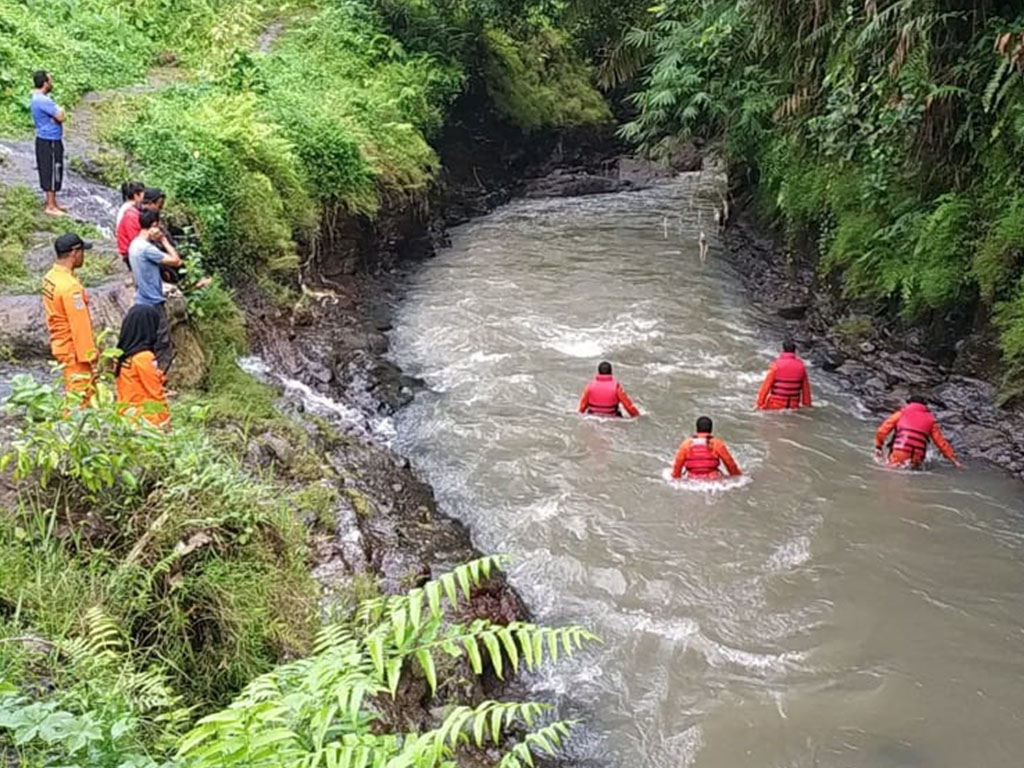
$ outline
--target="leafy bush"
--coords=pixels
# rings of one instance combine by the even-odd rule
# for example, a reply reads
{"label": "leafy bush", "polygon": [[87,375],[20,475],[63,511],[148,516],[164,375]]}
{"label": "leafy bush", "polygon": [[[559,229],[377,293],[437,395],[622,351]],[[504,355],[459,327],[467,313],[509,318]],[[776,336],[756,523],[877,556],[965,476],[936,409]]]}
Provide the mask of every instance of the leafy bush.
{"label": "leafy bush", "polygon": [[592,72],[575,54],[561,34],[552,28],[542,28],[535,31],[522,43],[502,30],[492,27],[484,32],[488,50],[484,73],[487,91],[498,111],[517,125],[528,131],[544,127],[562,127],[607,122],[611,116],[607,103],[592,85]]}
{"label": "leafy bush", "polygon": [[33,126],[27,103],[33,86],[31,76],[37,68],[52,71],[55,83],[54,95],[62,106],[72,106],[86,91],[111,87],[143,77],[152,52],[151,43],[115,5],[101,0],[68,0],[52,3],[37,3],[26,0],[14,0],[0,4],[0,132],[23,133]]}
{"label": "leafy bush", "polygon": [[538,727],[533,721],[550,707],[536,703],[486,701],[474,708],[463,704],[451,709],[437,728],[421,733],[401,733],[373,700],[389,693],[393,697],[414,663],[434,694],[440,685],[439,670],[450,669],[454,659],[466,659],[477,676],[489,665],[500,677],[508,667],[538,669],[546,659],[556,662],[560,653],[569,655],[594,637],[579,627],[544,629],[523,622],[501,627],[479,619],[468,625],[446,622],[444,603],[454,612],[500,561],[491,557],[466,564],[404,596],[365,600],[352,618],[323,628],[316,643],[316,655],[278,668],[252,682],[230,708],[205,718],[181,741],[178,756],[188,768],[226,768],[230,766],[326,765],[429,766],[452,766],[464,745],[504,744],[509,727],[520,720],[533,730],[519,740],[501,760],[503,768],[532,764],[531,746],[553,753],[570,724],[557,721]]}
{"label": "leafy bush", "polygon": [[145,98],[133,119],[125,120],[113,129],[113,138],[146,163],[148,181],[165,189],[173,205],[183,208],[195,220],[208,266],[227,274],[250,271],[252,264],[288,269],[297,263],[292,231],[311,228],[315,214],[291,145],[276,126],[260,119],[253,94],[230,95],[206,86],[180,86],[163,89],[158,95]]}
{"label": "leafy bush", "polygon": [[3,461],[23,483],[22,501],[0,527],[0,559],[6,571],[0,601],[19,605],[21,614],[41,629],[60,635],[70,630],[86,610],[98,606],[130,631],[142,659],[170,665],[174,684],[193,703],[217,703],[287,653],[302,650],[308,643],[314,588],[305,566],[304,534],[292,512],[290,494],[267,482],[255,482],[233,457],[215,448],[199,410],[174,411],[175,427],[169,434],[122,414],[108,379],[101,376],[91,408],[78,408],[49,387],[25,377],[16,381],[10,407],[26,414],[26,425]]}

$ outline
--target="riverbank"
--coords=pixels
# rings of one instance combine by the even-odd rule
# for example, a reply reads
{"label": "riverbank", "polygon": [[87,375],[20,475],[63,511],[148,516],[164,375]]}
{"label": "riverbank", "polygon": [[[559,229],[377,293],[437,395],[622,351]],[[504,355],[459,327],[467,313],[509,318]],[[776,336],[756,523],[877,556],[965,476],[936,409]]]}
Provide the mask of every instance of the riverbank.
{"label": "riverbank", "polygon": [[[0,311],[1,391],[14,391],[21,412],[3,423],[3,452],[11,451],[2,489],[7,514],[0,517],[0,662],[5,680],[0,699],[6,723],[46,706],[73,722],[100,722],[105,742],[86,764],[114,768],[142,753],[167,756],[202,715],[243,699],[246,686],[295,658],[328,663],[341,621],[364,649],[349,671],[367,676],[348,713],[363,726],[382,714],[377,733],[430,732],[458,707],[494,698],[503,663],[519,666],[508,643],[529,643],[528,667],[542,663],[533,642],[582,646],[585,631],[536,629],[490,559],[479,560],[466,527],[438,513],[432,493],[389,448],[389,418],[416,386],[386,361],[388,275],[407,260],[428,257],[449,224],[489,210],[516,192],[518,175],[588,163],[588,147],[608,141],[607,106],[590,84],[589,69],[565,35],[550,25],[497,20],[427,9],[411,23],[401,6],[385,3],[302,3],[296,8],[246,0],[214,0],[175,8],[174,28],[191,23],[187,47],[160,12],[133,11],[116,68],[91,55],[52,64],[58,102],[68,108],[66,221],[39,215],[28,119],[14,97],[2,104],[0,163]],[[114,185],[134,177],[167,192],[165,215],[196,272],[214,274],[214,286],[173,298],[172,332],[180,355],[171,371],[173,431],[142,436],[119,416],[104,374],[96,408],[67,412],[48,380],[49,347],[37,295],[56,229],[66,225],[96,243],[84,271],[95,331],[116,330],[133,297],[109,229],[119,201]],[[0,727],[0,756],[23,761],[80,762],[76,748]],[[92,54],[122,12],[98,0],[95,26],[54,10],[48,21]],[[134,700],[136,677],[116,686],[107,677],[130,658],[162,696]],[[444,630],[469,656],[461,663],[414,645]],[[68,649],[83,646],[104,658],[104,671],[68,662]],[[31,34],[14,40],[22,70],[33,51]],[[508,724],[540,711],[509,703]]]}
{"label": "riverbank", "polygon": [[1000,407],[998,385],[970,373],[976,371],[996,372],[994,339],[968,335],[951,351],[935,344],[936,335],[959,336],[948,328],[926,328],[898,320],[892,313],[880,313],[875,303],[841,299],[837,287],[822,277],[813,254],[796,252],[783,244],[748,204],[735,213],[722,237],[725,248],[751,298],[777,318],[777,336],[790,335],[797,341],[800,353],[818,369],[839,380],[844,389],[857,395],[868,409],[880,417],[902,407],[908,395],[915,393],[926,395],[942,427],[960,455],[989,462],[1019,478],[1024,478],[1024,416],[1019,408]]}

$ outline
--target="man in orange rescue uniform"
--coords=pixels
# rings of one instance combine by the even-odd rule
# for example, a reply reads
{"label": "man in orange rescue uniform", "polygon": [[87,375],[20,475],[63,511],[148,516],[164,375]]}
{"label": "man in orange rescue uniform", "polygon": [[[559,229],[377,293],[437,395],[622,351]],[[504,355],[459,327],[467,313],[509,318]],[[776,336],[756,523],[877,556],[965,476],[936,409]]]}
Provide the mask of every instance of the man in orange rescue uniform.
{"label": "man in orange rescue uniform", "polygon": [[963,467],[956,457],[953,449],[942,433],[935,418],[921,396],[908,397],[907,405],[887,418],[877,431],[875,441],[875,453],[880,459],[886,438],[895,430],[887,462],[889,466],[907,466],[918,469],[926,457],[928,444],[932,441],[943,455],[958,468]]}
{"label": "man in orange rescue uniform", "polygon": [[65,391],[83,393],[85,401],[91,397],[93,382],[93,364],[97,357],[86,291],[74,272],[84,264],[84,251],[92,248],[92,244],[85,242],[76,234],[66,233],[55,240],[56,262],[43,279],[42,288],[44,310],[51,341],[51,350],[55,360],[64,365]]}
{"label": "man in orange rescue uniform", "polygon": [[630,399],[623,388],[612,375],[612,365],[608,362],[600,362],[598,369],[598,373],[590,382],[582,395],[579,405],[579,412],[611,417],[618,417],[622,415],[619,409],[620,404],[633,418],[640,416],[639,412]]}
{"label": "man in orange rescue uniform", "polygon": [[672,472],[672,479],[680,479],[684,470],[688,479],[705,481],[722,479],[723,475],[720,469],[723,463],[730,476],[740,476],[742,472],[723,442],[712,436],[713,422],[709,417],[700,417],[696,423],[696,434],[682,442],[676,455]]}
{"label": "man in orange rescue uniform", "polygon": [[783,344],[783,352],[771,365],[758,394],[756,405],[757,409],[772,410],[797,409],[802,406],[807,408],[812,405],[810,385],[804,362],[795,355],[795,343],[787,339]]}

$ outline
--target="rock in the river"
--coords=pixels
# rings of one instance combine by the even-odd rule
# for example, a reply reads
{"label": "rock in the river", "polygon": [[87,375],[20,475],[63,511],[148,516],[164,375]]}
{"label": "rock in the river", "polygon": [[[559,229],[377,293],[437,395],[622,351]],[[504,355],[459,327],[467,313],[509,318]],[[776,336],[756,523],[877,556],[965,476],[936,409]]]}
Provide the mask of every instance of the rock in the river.
{"label": "rock in the river", "polygon": [[776,311],[781,318],[788,320],[799,320],[804,318],[809,308],[808,304],[793,304],[779,307]]}
{"label": "rock in the river", "polygon": [[617,176],[619,181],[630,185],[635,189],[640,189],[648,187],[659,181],[674,178],[677,172],[668,165],[641,158],[631,157],[622,157],[617,164]]}
{"label": "rock in the river", "polygon": [[528,198],[571,197],[620,192],[631,188],[630,184],[615,178],[597,175],[583,171],[578,172],[559,170],[545,176],[528,182],[523,195]]}
{"label": "rock in the river", "polygon": [[969,424],[960,432],[959,441],[966,450],[983,454],[988,454],[1000,449],[1006,450],[1007,436],[1000,430],[975,424]]}

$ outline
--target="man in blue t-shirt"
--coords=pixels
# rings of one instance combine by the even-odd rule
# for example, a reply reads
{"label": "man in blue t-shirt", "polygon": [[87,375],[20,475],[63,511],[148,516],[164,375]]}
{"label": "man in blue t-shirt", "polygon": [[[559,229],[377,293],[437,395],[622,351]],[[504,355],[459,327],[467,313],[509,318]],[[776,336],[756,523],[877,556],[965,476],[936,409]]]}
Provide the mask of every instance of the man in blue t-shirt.
{"label": "man in blue t-shirt", "polygon": [[49,95],[52,88],[52,79],[47,72],[40,70],[33,73],[33,81],[35,88],[30,99],[30,108],[36,129],[35,148],[40,185],[46,196],[44,213],[54,216],[64,216],[67,210],[56,203],[56,193],[61,190],[64,166],[63,125],[65,118],[64,110],[59,107]]}
{"label": "man in blue t-shirt", "polygon": [[161,274],[161,268],[176,268],[182,266],[182,260],[160,226],[160,211],[147,209],[141,212],[139,219],[141,230],[129,245],[129,262],[136,285],[135,304],[156,306],[161,316],[156,347],[154,352],[161,370],[166,374],[169,370],[174,357],[174,352],[167,319]]}

